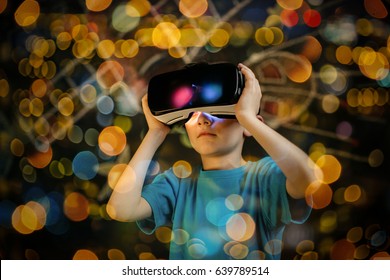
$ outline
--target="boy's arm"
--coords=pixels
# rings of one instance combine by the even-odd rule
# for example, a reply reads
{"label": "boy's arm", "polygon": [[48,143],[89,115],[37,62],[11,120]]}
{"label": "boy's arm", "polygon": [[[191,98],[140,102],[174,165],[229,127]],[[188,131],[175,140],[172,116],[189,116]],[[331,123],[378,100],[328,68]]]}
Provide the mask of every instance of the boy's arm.
{"label": "boy's arm", "polygon": [[149,129],[142,142],[128,164],[115,186],[107,205],[107,212],[111,218],[121,221],[134,221],[144,219],[152,215],[151,207],[145,199],[141,197],[141,194],[148,167],[156,151],[163,142],[169,132],[170,128],[153,117],[147,104],[147,97],[145,96],[142,100],[143,109],[146,117]]}
{"label": "boy's arm", "polygon": [[240,64],[239,66],[245,77],[245,88],[236,106],[236,116],[241,125],[247,130],[264,149],[268,154],[278,165],[286,177],[286,188],[289,195],[296,199],[303,198],[307,187],[312,183],[318,180],[319,170],[315,168],[314,162],[299,148],[277,132],[265,124],[258,115],[261,98],[261,91],[260,86],[253,72],[246,66]]}

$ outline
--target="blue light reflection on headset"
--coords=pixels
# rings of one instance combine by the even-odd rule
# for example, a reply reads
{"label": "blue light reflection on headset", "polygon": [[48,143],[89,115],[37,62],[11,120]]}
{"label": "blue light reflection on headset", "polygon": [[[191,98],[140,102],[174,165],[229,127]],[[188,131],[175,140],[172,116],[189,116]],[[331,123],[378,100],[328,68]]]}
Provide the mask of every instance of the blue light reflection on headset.
{"label": "blue light reflection on headset", "polygon": [[207,104],[216,102],[222,95],[222,86],[219,84],[212,83],[210,84],[206,84],[203,88],[201,95],[202,100]]}

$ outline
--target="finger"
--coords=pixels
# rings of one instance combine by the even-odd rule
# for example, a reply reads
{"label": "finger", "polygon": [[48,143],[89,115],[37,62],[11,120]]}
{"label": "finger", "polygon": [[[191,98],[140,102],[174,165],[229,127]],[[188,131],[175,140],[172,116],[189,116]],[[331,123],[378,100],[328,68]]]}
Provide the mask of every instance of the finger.
{"label": "finger", "polygon": [[257,88],[261,88],[260,87],[259,81],[258,81],[256,76],[252,70],[248,67],[241,63],[239,63],[238,66],[240,70],[243,74],[245,77],[246,83],[251,83],[251,85],[253,89]]}
{"label": "finger", "polygon": [[148,95],[146,94],[142,97],[141,101],[142,105],[143,108],[148,107]]}
{"label": "finger", "polygon": [[239,69],[240,69],[241,72],[244,76],[246,80],[255,79],[256,79],[256,77],[252,70],[246,66],[241,64]]}

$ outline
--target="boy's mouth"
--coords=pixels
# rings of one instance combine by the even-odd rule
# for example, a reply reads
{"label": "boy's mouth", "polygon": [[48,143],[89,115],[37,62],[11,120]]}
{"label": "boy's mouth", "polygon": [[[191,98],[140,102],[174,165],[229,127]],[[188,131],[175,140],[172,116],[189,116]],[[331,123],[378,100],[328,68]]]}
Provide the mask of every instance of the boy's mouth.
{"label": "boy's mouth", "polygon": [[215,136],[217,135],[206,131],[199,133],[198,138],[205,136]]}

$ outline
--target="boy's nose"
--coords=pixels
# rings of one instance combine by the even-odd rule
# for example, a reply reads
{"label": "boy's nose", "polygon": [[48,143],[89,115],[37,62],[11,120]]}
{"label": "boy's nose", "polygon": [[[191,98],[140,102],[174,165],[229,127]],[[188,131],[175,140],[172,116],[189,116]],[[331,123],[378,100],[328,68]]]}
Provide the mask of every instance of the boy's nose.
{"label": "boy's nose", "polygon": [[197,123],[198,121],[198,125],[211,125],[212,123],[212,119],[210,115],[204,112],[199,112],[198,118]]}

